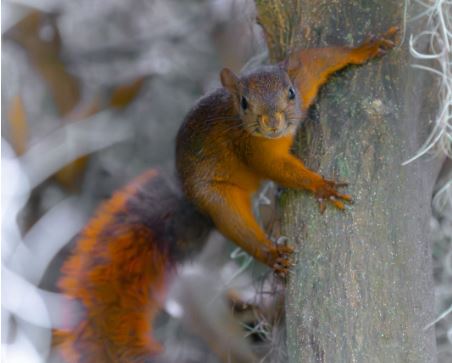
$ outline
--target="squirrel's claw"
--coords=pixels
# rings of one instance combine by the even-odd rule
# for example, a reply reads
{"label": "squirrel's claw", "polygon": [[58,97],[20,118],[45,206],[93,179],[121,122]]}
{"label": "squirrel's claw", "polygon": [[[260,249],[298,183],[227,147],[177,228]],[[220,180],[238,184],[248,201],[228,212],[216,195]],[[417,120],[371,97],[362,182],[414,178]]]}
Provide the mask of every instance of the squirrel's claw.
{"label": "squirrel's claw", "polygon": [[319,204],[320,213],[323,214],[326,209],[326,202],[333,204],[337,208],[341,210],[345,210],[347,205],[343,202],[352,203],[352,199],[351,195],[347,194],[343,194],[338,192],[337,188],[349,186],[347,182],[337,182],[324,178],[323,183],[315,192],[316,197]]}
{"label": "squirrel's claw", "polygon": [[326,204],[324,200],[322,199],[324,198],[317,198],[317,200],[319,204],[319,210],[322,215],[325,212],[326,208]]}
{"label": "squirrel's claw", "polygon": [[289,270],[293,263],[292,256],[294,252],[293,248],[287,245],[277,245],[273,251],[273,256],[271,266],[275,274],[282,278],[286,278],[289,272]]}
{"label": "squirrel's claw", "polygon": [[373,35],[369,35],[359,48],[361,50],[368,54],[369,58],[381,56],[386,55],[387,51],[395,47],[396,44],[394,39],[399,30],[398,26],[393,26],[388,29],[384,34],[377,36]]}
{"label": "squirrel's claw", "polygon": [[345,209],[345,204],[339,200],[338,200],[334,197],[330,197],[330,202],[336,206],[336,208],[343,210]]}
{"label": "squirrel's claw", "polygon": [[383,37],[392,37],[400,31],[398,30],[400,30],[398,26],[393,26],[389,28],[386,33],[383,34]]}

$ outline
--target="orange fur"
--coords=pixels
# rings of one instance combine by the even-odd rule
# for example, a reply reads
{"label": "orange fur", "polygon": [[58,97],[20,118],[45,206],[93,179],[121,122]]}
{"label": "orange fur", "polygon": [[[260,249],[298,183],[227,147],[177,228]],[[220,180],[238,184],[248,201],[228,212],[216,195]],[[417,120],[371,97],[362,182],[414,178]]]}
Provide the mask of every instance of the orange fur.
{"label": "orange fur", "polygon": [[[282,65],[265,67],[240,79],[228,70],[222,70],[221,77],[224,87],[201,99],[187,116],[177,136],[176,164],[182,186],[190,205],[186,204],[171,188],[166,187],[155,171],[151,171],[114,195],[99,211],[82,233],[73,256],[65,263],[59,286],[71,298],[80,302],[83,309],[83,317],[71,332],[56,331],[64,358],[70,363],[146,362],[161,349],[151,336],[151,322],[162,302],[168,277],[176,257],[199,247],[188,242],[201,238],[201,228],[208,227],[210,223],[195,224],[203,217],[196,211],[196,207],[210,217],[221,232],[257,259],[284,276],[289,272],[292,247],[273,244],[259,225],[252,213],[251,199],[263,179],[271,179],[285,187],[310,190],[321,202],[326,200],[343,210],[345,201],[350,201],[350,196],[336,191],[341,184],[326,179],[305,167],[301,161],[291,154],[291,148],[297,125],[305,111],[313,101],[320,87],[332,73],[350,64],[359,64],[391,48],[394,44],[390,39],[397,30],[392,27],[387,33],[356,48],[338,47],[319,49],[305,49],[295,53]],[[298,90],[296,98],[294,88]]]}
{"label": "orange fur", "polygon": [[102,206],[96,216],[87,226],[81,235],[73,255],[63,266],[63,276],[59,282],[59,286],[65,294],[81,303],[85,315],[72,332],[59,331],[54,334],[61,341],[60,349],[67,362],[144,362],[146,358],[160,351],[160,345],[150,337],[152,329],[151,322],[158,310],[164,296],[168,271],[168,256],[153,242],[154,237],[153,231],[141,224],[134,225],[117,223],[115,219],[117,213],[125,210],[128,197],[136,192],[144,182],[156,176],[156,171],[150,171],[124,189],[118,192]]}
{"label": "orange fur", "polygon": [[391,40],[398,31],[398,27],[390,27],[388,31],[381,36],[371,38],[357,47],[340,47],[314,48],[302,49],[290,55],[286,62],[288,63],[288,71],[299,91],[302,101],[302,107],[306,110],[313,102],[317,94],[319,89],[328,79],[332,74],[351,64],[362,64],[376,56],[383,55],[386,51],[395,45]]}
{"label": "orange fur", "polygon": [[239,77],[227,68],[219,73],[223,87],[201,99],[186,117],[177,137],[176,163],[184,191],[192,202],[213,219],[216,228],[259,261],[267,265],[280,275],[287,275],[290,264],[291,247],[274,245],[253,217],[251,198],[263,180],[272,180],[284,187],[314,192],[322,211],[327,201],[340,209],[345,209],[345,202],[351,202],[351,196],[337,191],[345,184],[334,182],[307,168],[291,151],[296,128],[321,87],[330,75],[350,64],[361,64],[373,57],[380,55],[394,46],[392,39],[398,28],[392,27],[383,36],[372,38],[355,48],[343,47],[334,47],[318,49],[303,49],[291,54],[287,60],[275,66],[264,66],[257,70]]}

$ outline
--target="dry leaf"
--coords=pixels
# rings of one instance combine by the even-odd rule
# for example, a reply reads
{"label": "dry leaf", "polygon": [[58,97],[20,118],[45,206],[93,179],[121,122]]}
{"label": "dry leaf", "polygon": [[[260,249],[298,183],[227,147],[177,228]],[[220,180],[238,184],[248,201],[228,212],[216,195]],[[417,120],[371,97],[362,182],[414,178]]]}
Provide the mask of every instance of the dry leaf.
{"label": "dry leaf", "polygon": [[110,106],[114,108],[121,109],[126,107],[129,103],[133,101],[139,93],[148,77],[146,76],[142,76],[129,83],[116,87],[112,92],[110,100]]}
{"label": "dry leaf", "polygon": [[[80,92],[78,80],[68,72],[60,56],[61,48],[61,40],[59,31],[56,25],[56,14],[49,14],[33,10],[13,27],[5,33],[5,37],[18,43],[24,48],[31,63],[42,77],[48,87],[60,116],[64,116],[78,104],[80,97]],[[44,38],[41,31],[43,26],[48,26],[48,38]]]}
{"label": "dry leaf", "polygon": [[9,104],[7,116],[10,127],[10,131],[9,138],[12,145],[17,154],[20,155],[26,151],[29,137],[29,131],[27,121],[27,117],[24,105],[22,99],[20,95],[16,95],[10,102]]}

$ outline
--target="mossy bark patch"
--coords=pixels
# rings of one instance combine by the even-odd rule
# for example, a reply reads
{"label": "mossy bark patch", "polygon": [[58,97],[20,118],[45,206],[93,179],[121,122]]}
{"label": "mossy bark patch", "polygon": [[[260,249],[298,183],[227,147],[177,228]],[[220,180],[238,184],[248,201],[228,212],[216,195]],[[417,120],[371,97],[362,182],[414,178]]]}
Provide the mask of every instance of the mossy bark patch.
{"label": "mossy bark patch", "polygon": [[[413,156],[430,130],[429,121],[435,113],[434,80],[410,68],[411,61],[405,41],[404,47],[393,50],[382,59],[376,59],[360,67],[350,67],[336,75],[323,89],[299,132],[294,151],[311,168],[319,171],[327,177],[349,182],[348,192],[354,197],[354,205],[344,213],[330,206],[322,216],[312,195],[304,192],[285,191],[281,197],[282,231],[298,249],[295,266],[287,288],[287,326],[289,362],[435,362],[436,351],[433,330],[422,329],[433,319],[433,291],[429,229],[431,193],[441,161],[421,159],[403,167],[401,162]],[[314,47],[332,45],[356,45],[370,33],[381,34],[394,24],[403,27],[403,4],[390,1],[336,1],[302,0],[291,13],[292,1],[257,1],[259,14],[266,14],[267,34],[285,19],[282,15],[272,17],[269,4],[279,3],[279,13],[287,16],[293,27],[283,26],[279,28],[292,33],[268,38],[271,57],[276,60],[288,52],[287,46]]]}

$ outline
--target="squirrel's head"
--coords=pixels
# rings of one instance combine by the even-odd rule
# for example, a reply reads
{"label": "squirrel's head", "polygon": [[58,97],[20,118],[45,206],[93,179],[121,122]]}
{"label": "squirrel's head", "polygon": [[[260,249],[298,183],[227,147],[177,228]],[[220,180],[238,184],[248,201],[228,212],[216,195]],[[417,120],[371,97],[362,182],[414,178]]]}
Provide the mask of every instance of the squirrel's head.
{"label": "squirrel's head", "polygon": [[223,87],[232,95],[235,111],[239,114],[245,129],[253,135],[269,138],[276,138],[295,133],[297,127],[301,120],[302,116],[299,97],[297,90],[293,85],[285,69],[281,66],[276,65],[274,66],[265,66],[251,73],[238,77],[228,68],[224,68],[221,72],[220,76]]}

